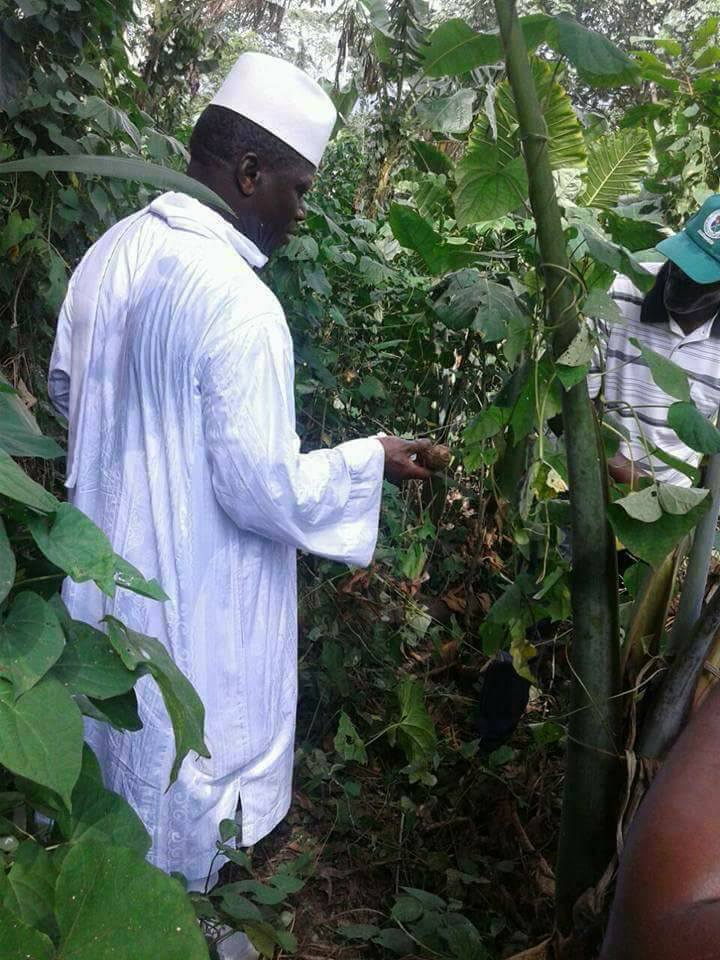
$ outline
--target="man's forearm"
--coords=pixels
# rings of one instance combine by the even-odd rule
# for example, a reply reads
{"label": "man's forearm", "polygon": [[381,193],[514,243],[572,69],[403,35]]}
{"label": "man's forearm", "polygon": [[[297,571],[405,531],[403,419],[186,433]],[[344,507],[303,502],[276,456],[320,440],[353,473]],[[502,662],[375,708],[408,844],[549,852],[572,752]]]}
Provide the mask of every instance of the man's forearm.
{"label": "man's forearm", "polygon": [[720,689],[719,685],[709,696],[670,753],[635,820],[622,858],[616,896],[602,960],[707,960],[720,954],[720,840],[715,803],[720,791]]}

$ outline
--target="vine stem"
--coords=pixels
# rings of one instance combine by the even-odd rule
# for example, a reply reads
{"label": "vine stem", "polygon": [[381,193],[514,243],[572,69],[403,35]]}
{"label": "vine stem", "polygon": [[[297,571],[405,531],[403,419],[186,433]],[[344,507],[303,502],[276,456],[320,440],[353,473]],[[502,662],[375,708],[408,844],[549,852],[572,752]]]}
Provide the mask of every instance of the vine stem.
{"label": "vine stem", "polygon": [[[567,456],[571,513],[573,561],[571,583],[573,618],[572,658],[574,674],[572,688],[566,772],[557,869],[557,920],[560,931],[567,934],[572,928],[572,908],[581,894],[599,881],[613,855],[622,769],[617,757],[621,752],[620,652],[618,622],[617,562],[614,537],[607,520],[607,469],[594,411],[585,379],[561,396]],[[575,286],[581,282],[571,270],[549,157],[548,136],[514,0],[495,0],[510,86],[513,91],[528,177],[530,202],[535,219],[551,329],[548,333],[552,355],[557,358],[572,343],[581,323]]]}

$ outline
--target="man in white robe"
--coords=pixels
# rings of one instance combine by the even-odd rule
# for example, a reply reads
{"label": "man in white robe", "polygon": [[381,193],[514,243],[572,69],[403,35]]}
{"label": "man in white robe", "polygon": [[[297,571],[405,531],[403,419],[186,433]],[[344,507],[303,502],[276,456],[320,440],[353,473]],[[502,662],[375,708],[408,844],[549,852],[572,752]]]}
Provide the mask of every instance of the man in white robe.
{"label": "man in white robe", "polygon": [[245,53],[198,122],[191,143],[190,174],[210,186],[234,210],[234,218],[180,193],[167,193],[109,230],[88,252],[72,277],[60,317],[49,377],[51,400],[69,421],[68,486],[70,499],[107,533],[116,551],[150,577],[159,579],[170,599],[163,605],[120,589],[112,601],[91,584],[65,583],[64,598],[73,617],[96,624],[109,613],[132,628],[161,639],[197,690],[206,708],[206,739],[211,758],[186,757],[175,785],[166,791],[174,753],[173,731],[156,685],[147,677],[136,686],[143,729],[129,735],[102,723],[88,722],[88,740],[99,758],[107,786],[127,798],[152,835],[151,861],[166,871],[180,871],[196,889],[224,862],[215,858],[219,821],[234,816],[240,798],[242,845],[251,845],[269,833],[285,815],[290,805],[296,706],[296,549],[354,564],[368,565],[375,547],[383,475],[395,481],[428,475],[414,460],[422,444],[393,438],[356,440],[301,455],[295,428],[292,343],[280,303],[255,273],[304,215],[302,195],[310,186],[336,115],[324,91],[295,67],[262,55]]}

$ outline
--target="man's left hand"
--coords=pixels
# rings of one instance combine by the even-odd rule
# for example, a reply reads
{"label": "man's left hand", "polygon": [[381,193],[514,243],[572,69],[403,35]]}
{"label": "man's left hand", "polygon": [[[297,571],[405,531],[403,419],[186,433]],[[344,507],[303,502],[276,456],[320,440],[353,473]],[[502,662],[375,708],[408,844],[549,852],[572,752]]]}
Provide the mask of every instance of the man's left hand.
{"label": "man's left hand", "polygon": [[431,442],[426,439],[408,441],[397,437],[379,437],[379,441],[385,450],[385,476],[391,483],[400,483],[409,479],[427,479],[432,476],[432,472],[424,467],[420,466],[417,460],[424,450],[431,446]]}

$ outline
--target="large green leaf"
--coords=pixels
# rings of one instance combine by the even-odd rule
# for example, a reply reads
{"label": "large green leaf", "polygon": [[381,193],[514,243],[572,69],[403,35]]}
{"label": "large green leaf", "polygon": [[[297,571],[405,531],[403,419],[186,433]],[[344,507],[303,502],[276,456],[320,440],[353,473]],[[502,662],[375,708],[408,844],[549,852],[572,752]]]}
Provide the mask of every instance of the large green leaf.
{"label": "large green leaf", "polygon": [[425,707],[422,684],[406,678],[398,687],[397,694],[401,712],[400,720],[394,729],[410,763],[421,763],[430,759],[436,749],[436,737],[434,725]]}
{"label": "large green leaf", "polygon": [[607,222],[607,228],[613,241],[623,246],[632,252],[647,250],[653,248],[667,236],[661,225],[654,221],[624,216],[612,210],[607,210],[603,215]]}
{"label": "large green leaf", "polygon": [[663,511],[675,515],[682,515],[687,513],[705,500],[709,493],[708,489],[681,486],[667,483],[659,483],[658,488],[658,498]]}
{"label": "large green leaf", "polygon": [[54,790],[67,805],[80,771],[83,740],[83,730],[80,712],[70,695],[56,679],[47,676],[15,702],[13,698],[12,686],[9,682],[0,680],[0,763],[16,774]]}
{"label": "large green leaf", "polygon": [[429,270],[435,274],[445,273],[449,270],[453,270],[475,260],[475,254],[470,250],[445,242],[435,231],[430,223],[415,210],[405,204],[392,203],[388,219],[395,239],[403,246],[420,254]]}
{"label": "large green leaf", "polygon": [[35,542],[44,555],[54,564],[78,582],[95,581],[100,588],[110,596],[114,595],[115,554],[105,533],[84,514],[70,503],[60,503],[53,518],[34,517],[28,523]]}
{"label": "large green leaf", "polygon": [[[554,80],[555,74],[549,63],[534,57],[531,64],[536,88],[548,133],[548,152],[551,165],[554,170],[571,168],[584,169],[588,161],[582,127],[568,95],[559,83]],[[504,129],[506,137],[511,136],[518,126],[515,104],[509,82],[505,80],[498,87],[496,102],[496,120],[499,130],[497,137],[501,138],[500,126]]]}
{"label": "large green leaf", "polygon": [[585,241],[590,256],[598,262],[610,267],[615,271],[628,276],[641,291],[648,292],[653,286],[655,282],[655,275],[646,270],[640,262],[634,258],[631,253],[606,238],[589,226],[581,225],[579,230]]}
{"label": "large green leaf", "polygon": [[693,450],[705,454],[711,454],[720,453],[720,431],[690,402],[678,402],[670,406],[668,413],[667,423],[675,432],[680,440]]}
{"label": "large green leaf", "polygon": [[657,386],[667,394],[681,401],[691,402],[690,388],[687,373],[684,369],[657,352],[645,346],[636,338],[630,338],[630,343],[638,349],[649,368],[652,377]]}
{"label": "large green leaf", "polygon": [[71,621],[66,628],[67,644],[51,673],[73,694],[81,694],[100,700],[104,700],[124,694],[132,688],[137,679],[137,674],[125,666],[115,650],[106,634],[81,621]]}
{"label": "large green leaf", "polygon": [[4,907],[0,905],[0,942],[3,960],[55,960],[56,955],[52,941],[48,937],[21,921],[17,915]]}
{"label": "large green leaf", "polygon": [[438,133],[462,133],[468,130],[472,123],[473,115],[473,105],[476,93],[473,89],[464,88],[447,97],[434,97],[419,102],[416,107],[417,116],[420,121],[428,130]]}
{"label": "large green leaf", "polygon": [[682,515],[675,515],[664,512],[653,523],[631,517],[622,507],[615,503],[608,506],[608,517],[616,535],[623,545],[638,558],[644,560],[652,566],[659,566],[685,535],[693,529],[709,505],[711,499],[706,497],[700,504]]}
{"label": "large green leaf", "polygon": [[56,818],[58,827],[65,840],[72,843],[78,843],[90,839],[130,849],[141,857],[146,855],[150,847],[150,838],[142,822],[130,805],[120,796],[104,787],[99,764],[91,749],[86,745],[83,752],[81,773],[73,791],[71,811],[60,811]]}
{"label": "large green leaf", "polygon": [[441,175],[449,173],[453,168],[452,160],[443,152],[434,145],[424,141],[416,140],[411,142],[411,146],[419,169],[423,171]]}
{"label": "large green leaf", "polygon": [[622,508],[631,518],[646,523],[652,523],[660,519],[663,513],[658,496],[658,489],[654,484],[639,491],[635,491],[615,501],[615,505]]}
{"label": "large green leaf", "polygon": [[[431,35],[423,56],[423,71],[429,77],[439,77],[463,74],[480,66],[498,63],[504,57],[500,36],[496,33],[477,33],[462,19],[456,18],[445,21]],[[553,26],[553,19],[543,13],[519,18],[528,48],[532,50],[542,42],[548,32]]]}
{"label": "large green leaf", "polygon": [[158,640],[133,631],[113,617],[106,617],[110,640],[127,668],[151,674],[160,688],[175,734],[176,753],[170,777],[170,783],[175,781],[184,757],[192,750],[204,757],[210,756],[204,741],[204,722],[205,712],[202,702],[191,684],[175,664],[165,648]]}
{"label": "large green leaf", "polygon": [[638,64],[602,34],[585,27],[575,19],[564,14],[555,17],[555,25],[553,30],[548,31],[547,37],[548,43],[574,65],[583,80],[596,87],[606,87],[633,83],[638,79],[639,71]]}
{"label": "large green leaf", "polygon": [[[43,435],[35,419],[15,393],[0,392],[0,448],[12,456],[51,458],[62,456],[65,451],[52,439]],[[4,378],[0,377],[0,382],[8,383]]]}
{"label": "large green leaf", "polygon": [[15,173],[29,172],[44,175],[50,172],[69,172],[121,179],[139,183],[145,183],[166,190],[173,190],[187,194],[206,204],[217,207],[229,213],[233,212],[226,202],[211,190],[193,178],[172,169],[134,158],[80,155],[70,156],[45,156],[0,163],[0,176]]}
{"label": "large green leaf", "polygon": [[59,507],[59,501],[50,493],[30,478],[12,458],[8,453],[0,448],[0,494],[43,513],[52,513]]}
{"label": "large green leaf", "polygon": [[4,522],[0,515],[0,602],[4,601],[11,589],[14,583],[16,572],[16,562],[14,552],[9,541]]}
{"label": "large green leaf", "polygon": [[520,319],[529,321],[522,306],[510,287],[496,282],[474,269],[466,269],[457,272],[451,277],[446,289],[433,305],[438,316],[450,329],[457,330],[472,328],[480,332],[487,343],[496,342],[507,337],[509,322]]}
{"label": "large green leaf", "polygon": [[363,764],[367,763],[367,752],[363,741],[349,716],[342,710],[334,743],[335,751],[346,761],[353,761]]}
{"label": "large green leaf", "polygon": [[635,192],[638,188],[642,177],[646,173],[651,146],[647,132],[642,129],[625,129],[599,137],[591,143],[588,156],[588,165],[584,191],[577,203],[587,206],[609,209],[615,207],[623,195]]}
{"label": "large green leaf", "polygon": [[156,579],[146,580],[137,568],[120,556],[116,554],[114,558],[115,570],[114,577],[116,585],[146,597],[160,601],[165,601],[169,598]]}
{"label": "large green leaf", "polygon": [[402,246],[415,251],[420,254],[432,273],[442,273],[445,262],[442,239],[435,231],[431,224],[416,211],[405,205],[394,203],[390,208],[388,219],[395,238]]}
{"label": "large green leaf", "polygon": [[32,840],[27,840],[16,850],[13,865],[8,874],[9,893],[4,905],[14,910],[24,922],[47,933],[53,933],[54,889],[56,878],[56,871],[45,848]]}
{"label": "large green leaf", "polygon": [[415,210],[408,206],[394,203],[390,209],[388,218],[393,234],[401,245],[420,254],[430,271],[435,274],[446,272],[473,260],[474,256],[471,252],[446,243],[442,239],[435,231],[430,223]]}
{"label": "large green leaf", "polygon": [[156,957],[165,960],[208,960],[208,949],[189,900],[179,882],[146,862],[129,848],[111,846],[89,839],[72,847],[64,858],[56,886],[56,914],[60,930],[57,960],[137,960]]}
{"label": "large green leaf", "polygon": [[494,142],[488,138],[485,128],[487,124],[483,118],[480,130],[477,125],[470,137],[468,149],[456,169],[457,188],[454,195],[456,218],[461,228],[473,223],[497,219],[520,207],[528,196],[528,180],[523,157],[514,152],[514,147],[506,142]]}
{"label": "large green leaf", "polygon": [[8,615],[0,627],[0,677],[12,683],[15,698],[19,697],[38,683],[58,660],[62,654],[65,644],[62,628],[53,610],[47,602],[37,594],[27,591],[19,594],[14,600]]}

